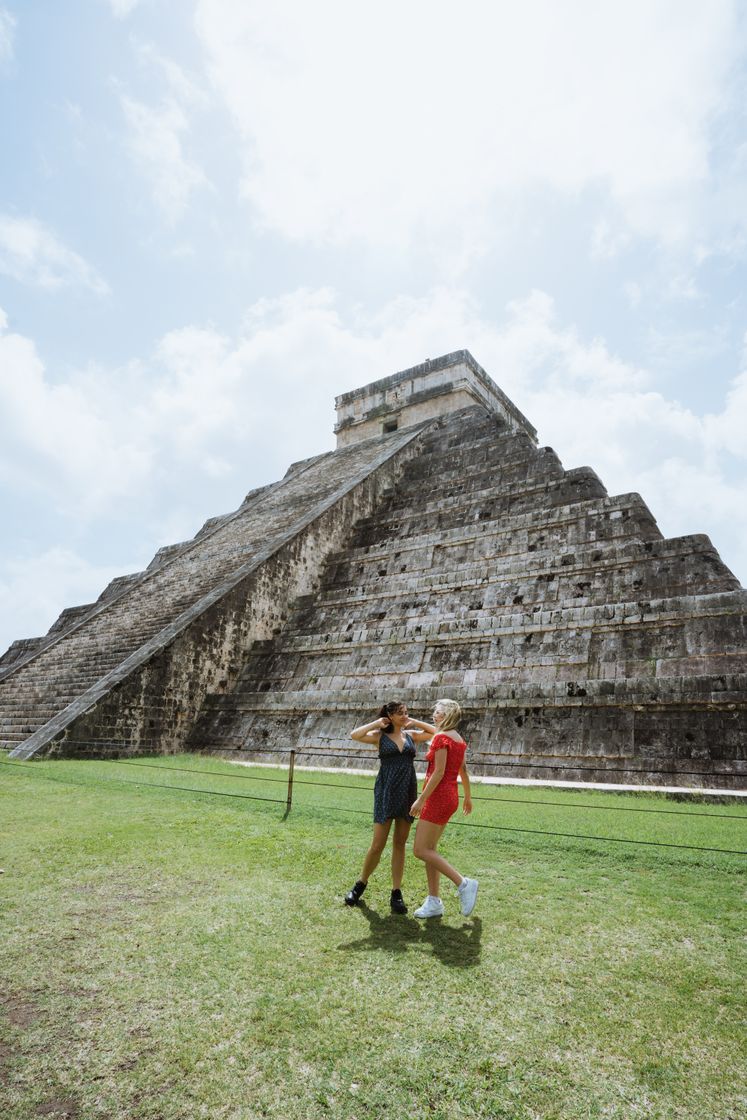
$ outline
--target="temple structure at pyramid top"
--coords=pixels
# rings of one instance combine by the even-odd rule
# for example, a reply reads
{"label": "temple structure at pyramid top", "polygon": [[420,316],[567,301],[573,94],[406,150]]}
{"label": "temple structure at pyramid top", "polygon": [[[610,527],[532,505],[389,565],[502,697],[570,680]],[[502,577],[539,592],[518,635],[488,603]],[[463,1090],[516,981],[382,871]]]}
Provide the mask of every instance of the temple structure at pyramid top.
{"label": "temple structure at pyramid top", "polygon": [[611,495],[591,466],[564,466],[551,448],[538,446],[535,429],[466,350],[458,350],[337,397],[337,449],[293,463],[281,480],[250,492],[235,511],[208,519],[194,538],[161,548],[145,570],[114,579],[95,602],[66,609],[46,636],[16,641],[0,660],[0,743],[17,758],[151,754],[189,750],[276,761],[289,752],[325,752],[328,764],[352,764],[349,729],[370,719],[385,700],[402,699],[420,716],[441,696],[455,696],[466,710],[463,728],[476,772],[521,777],[743,788],[747,777],[747,595],[704,533],[666,539],[639,493]]}
{"label": "temple structure at pyramid top", "polygon": [[335,428],[338,449],[380,435],[411,427],[470,406],[480,406],[502,418],[510,430],[522,430],[536,443],[537,433],[529,421],[493,381],[467,350],[459,350],[404,370],[337,397],[335,402],[337,417]]}

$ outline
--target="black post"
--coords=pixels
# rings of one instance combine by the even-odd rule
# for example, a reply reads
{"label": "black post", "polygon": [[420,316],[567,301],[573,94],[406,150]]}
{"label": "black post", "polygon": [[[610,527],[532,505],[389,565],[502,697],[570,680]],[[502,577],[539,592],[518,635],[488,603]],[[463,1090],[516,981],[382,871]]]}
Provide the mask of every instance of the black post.
{"label": "black post", "polygon": [[288,775],[288,783],[287,796],[286,815],[289,813],[292,807],[292,801],[293,781],[295,761],[295,750],[291,750],[290,755]]}

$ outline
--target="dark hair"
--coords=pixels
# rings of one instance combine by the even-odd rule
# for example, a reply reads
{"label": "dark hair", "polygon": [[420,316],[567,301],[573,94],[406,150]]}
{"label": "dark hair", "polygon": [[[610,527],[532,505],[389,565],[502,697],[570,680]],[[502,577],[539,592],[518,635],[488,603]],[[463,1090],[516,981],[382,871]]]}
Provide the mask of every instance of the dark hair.
{"label": "dark hair", "polygon": [[384,729],[387,733],[393,730],[394,726],[389,719],[390,716],[402,709],[406,705],[401,701],[387,703],[382,706],[378,714],[378,718],[385,718],[389,721],[388,724]]}

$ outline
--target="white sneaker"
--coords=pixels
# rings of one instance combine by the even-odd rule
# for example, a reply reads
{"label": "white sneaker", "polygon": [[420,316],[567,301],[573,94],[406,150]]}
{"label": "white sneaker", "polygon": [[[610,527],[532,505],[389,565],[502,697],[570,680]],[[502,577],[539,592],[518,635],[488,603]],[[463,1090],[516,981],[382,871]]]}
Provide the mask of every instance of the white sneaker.
{"label": "white sneaker", "polygon": [[414,916],[418,918],[430,918],[444,915],[444,906],[440,898],[436,898],[432,896],[428,896],[422,906],[414,911]]}
{"label": "white sneaker", "polygon": [[461,911],[464,916],[469,916],[475,907],[479,885],[477,880],[465,877],[464,881],[458,888],[460,900]]}

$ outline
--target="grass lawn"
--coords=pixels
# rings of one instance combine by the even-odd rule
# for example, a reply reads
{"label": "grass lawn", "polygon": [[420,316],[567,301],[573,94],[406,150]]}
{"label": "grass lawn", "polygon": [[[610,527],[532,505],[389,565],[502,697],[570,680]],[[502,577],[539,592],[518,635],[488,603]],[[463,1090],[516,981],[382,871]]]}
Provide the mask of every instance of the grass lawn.
{"label": "grass lawn", "polygon": [[[481,880],[477,909],[465,920],[445,882],[446,917],[428,922],[389,915],[389,869],[383,861],[358,909],[345,908],[340,899],[357,875],[371,833],[372,779],[297,771],[293,812],[284,820],[284,804],[158,787],[183,786],[285,801],[284,772],[242,768],[196,755],[123,764],[90,762],[1,763],[0,1116],[7,1120],[49,1117],[160,1120],[287,1118],[494,1118],[498,1120],[744,1119],[747,1115],[744,1032],[744,857],[681,849],[542,835],[563,832],[739,850],[747,848],[747,812],[737,805],[681,803],[648,794],[622,795],[480,786],[472,824],[489,827],[450,826],[442,850],[462,871]],[[412,911],[425,895],[423,867],[409,856],[404,893]]]}

